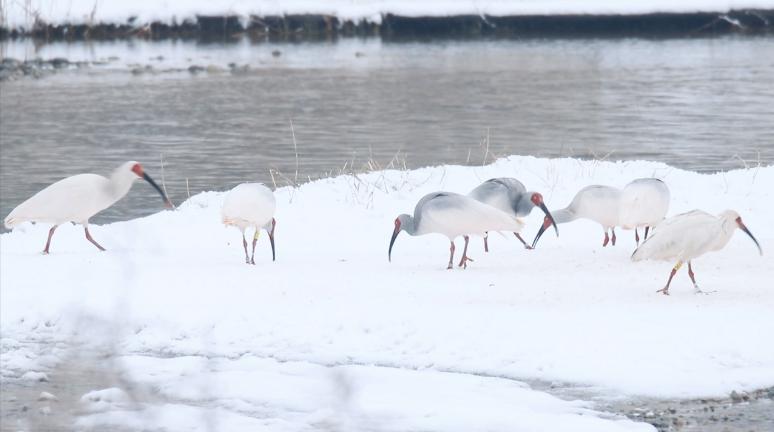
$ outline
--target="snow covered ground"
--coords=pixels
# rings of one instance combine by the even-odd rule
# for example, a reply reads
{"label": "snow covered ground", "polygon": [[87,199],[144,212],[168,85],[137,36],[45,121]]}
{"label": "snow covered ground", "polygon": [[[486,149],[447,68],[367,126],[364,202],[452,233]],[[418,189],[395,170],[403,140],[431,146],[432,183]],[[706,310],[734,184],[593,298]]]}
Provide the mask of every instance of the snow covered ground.
{"label": "snow covered ground", "polygon": [[[694,262],[698,281],[710,295],[695,295],[684,270],[676,276],[669,297],[654,292],[663,286],[672,264],[661,262],[632,263],[633,232],[619,231],[618,246],[602,248],[602,229],[588,221],[559,225],[560,238],[548,231],[535,251],[527,251],[511,236],[490,235],[490,253],[484,254],[481,239],[472,239],[470,256],[476,260],[466,269],[445,270],[449,243],[442,236],[398,237],[390,264],[386,249],[397,213],[410,213],[419,197],[438,189],[465,193],[490,177],[513,176],[544,195],[549,209],[564,207],[579,188],[591,184],[624,185],[634,178],[653,175],[664,179],[673,192],[669,215],[700,207],[715,214],[729,207],[738,211],[768,254],[774,241],[773,165],[704,176],[650,161],[603,162],[514,156],[483,167],[446,166],[330,178],[277,190],[277,261],[272,263],[267,237],[260,237],[255,266],[244,265],[239,231],[221,226],[219,214],[223,191],[196,194],[177,208],[140,219],[91,228],[92,235],[109,251],[101,253],[85,240],[80,227],[63,226],[56,232],[49,256],[40,256],[48,226],[25,225],[0,237],[0,312],[2,380],[38,379],[61,360],[60,350],[42,350],[41,346],[65,346],[72,342],[113,345],[127,380],[146,387],[166,402],[130,407],[123,389],[100,389],[83,396],[80,428],[113,424],[186,430],[563,430],[653,430],[647,425],[596,411],[592,399],[715,397],[774,385],[774,292],[772,255],[759,256],[753,243],[739,232],[723,251],[702,257]],[[566,401],[534,388],[537,382],[580,388],[588,401]],[[531,239],[543,218],[538,210],[527,218],[526,238]],[[149,186],[138,183],[130,194],[153,194]]]}
{"label": "snow covered ground", "polygon": [[323,14],[336,16],[343,20],[367,20],[379,23],[382,15],[389,13],[406,16],[490,15],[494,16],[525,15],[594,14],[637,14],[661,12],[724,12],[734,9],[759,8],[773,8],[774,4],[771,0],[684,0],[677,2],[668,0],[626,1],[596,0],[579,2],[570,0],[515,1],[511,0],[427,0],[419,2],[410,0],[330,0],[323,2],[311,0],[259,0],[239,2],[228,1],[196,0],[175,1],[135,0],[130,2],[82,0],[32,0],[26,1],[4,0],[3,5],[3,18],[8,28],[31,27],[37,16],[45,22],[53,24],[94,22],[99,23],[126,23],[130,17],[136,17],[138,23],[181,21],[201,15],[238,15],[246,18],[252,15],[264,16],[290,14]]}

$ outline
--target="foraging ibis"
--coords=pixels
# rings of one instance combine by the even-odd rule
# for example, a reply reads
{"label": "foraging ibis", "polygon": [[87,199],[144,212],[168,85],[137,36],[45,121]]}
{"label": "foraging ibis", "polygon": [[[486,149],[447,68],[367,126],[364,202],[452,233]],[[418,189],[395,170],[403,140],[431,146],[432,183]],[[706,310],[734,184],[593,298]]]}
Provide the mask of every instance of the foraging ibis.
{"label": "foraging ibis", "polygon": [[[544,218],[544,222],[533,241],[533,248],[545,230],[552,224],[560,224],[573,221],[580,218],[593,220],[602,226],[605,236],[603,242],[603,248],[610,242],[615,246],[616,238],[614,228],[619,224],[619,209],[621,193],[619,189],[609,186],[594,185],[583,188],[579,191],[567,207],[553,212],[553,219]],[[612,232],[612,237],[608,236],[608,231]]]}
{"label": "foraging ibis", "polygon": [[397,236],[401,231],[405,231],[410,235],[415,236],[436,233],[442,234],[448,237],[450,242],[450,256],[447,269],[452,269],[455,249],[454,239],[462,234],[465,241],[463,253],[459,266],[465,268],[468,261],[474,261],[466,255],[470,235],[483,235],[488,231],[504,231],[519,232],[523,227],[523,223],[514,217],[495,208],[467,196],[448,192],[434,192],[423,197],[416,205],[413,216],[406,214],[401,214],[395,219],[393,232],[390,242],[388,253],[388,258],[391,262],[391,252]]}
{"label": "foraging ibis", "polygon": [[740,229],[748,235],[756,245],[761,255],[763,254],[761,246],[743,222],[738,213],[732,210],[727,210],[715,216],[699,210],[695,210],[666,219],[660,223],[657,228],[647,240],[635,250],[631,257],[634,262],[646,259],[669,260],[677,260],[677,264],[672,269],[669,278],[665,287],[657,291],[667,295],[672,279],[684,262],[688,261],[688,273],[697,293],[701,291],[697,285],[691,263],[691,260],[709,252],[720,250],[729,242],[736,228]]}
{"label": "foraging ibis", "polygon": [[[468,196],[479,201],[492,206],[514,217],[523,217],[529,215],[533,208],[537,206],[545,213],[545,217],[551,220],[558,237],[558,229],[553,221],[551,214],[544,204],[542,194],[526,190],[525,186],[518,180],[514,178],[494,178],[486,181],[471,191]],[[523,244],[526,249],[533,249],[525,241],[518,232],[513,232],[517,239]],[[484,235],[484,242],[485,252],[488,252],[488,236]]]}
{"label": "foraging ibis", "polygon": [[141,178],[145,180],[159,192],[168,208],[173,206],[162,190],[144,170],[138,162],[129,161],[116,168],[109,178],[94,174],[81,174],[68,177],[50,185],[16,207],[5,219],[5,226],[10,229],[26,221],[52,224],[43,253],[48,255],[53,233],[61,223],[74,222],[83,226],[86,238],[101,251],[106,250],[92,238],[88,229],[89,219],[96,214],[112,205],[126,195],[136,179]]}
{"label": "foraging ibis", "polygon": [[663,181],[655,178],[639,178],[626,185],[622,191],[621,196],[619,219],[619,225],[625,229],[634,229],[636,243],[638,247],[640,239],[637,229],[641,227],[645,227],[644,239],[648,239],[648,231],[664,219],[669,208],[670,194],[669,189]]}
{"label": "foraging ibis", "polygon": [[[221,212],[222,222],[226,225],[238,227],[242,233],[246,264],[255,264],[254,260],[255,248],[261,229],[265,229],[268,233],[272,251],[272,261],[276,259],[275,253],[274,236],[276,221],[274,217],[276,205],[275,197],[269,188],[259,183],[244,183],[236,186],[229,192],[224,201]],[[255,230],[252,243],[252,256],[248,256],[247,243],[245,232],[250,226]]]}

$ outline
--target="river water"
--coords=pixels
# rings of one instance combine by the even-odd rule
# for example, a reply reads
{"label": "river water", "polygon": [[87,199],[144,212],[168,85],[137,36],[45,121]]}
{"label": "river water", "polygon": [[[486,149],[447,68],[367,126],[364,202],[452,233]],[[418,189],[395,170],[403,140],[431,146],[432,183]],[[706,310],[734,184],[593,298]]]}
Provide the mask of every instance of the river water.
{"label": "river water", "polygon": [[[364,167],[369,159],[381,165],[416,167],[443,164],[479,164],[506,155],[658,160],[680,168],[708,172],[774,163],[774,37],[737,37],[678,39],[610,39],[450,41],[390,43],[372,39],[347,39],[336,42],[203,44],[175,41],[158,42],[64,43],[36,46],[28,42],[4,42],[2,55],[19,59],[60,57],[103,63],[33,79],[0,82],[0,211],[3,217],[16,205],[53,181],[81,172],[108,173],[125,160],[139,160],[156,180],[161,181],[161,155],[164,160],[164,182],[174,203],[203,190],[225,190],[242,181],[261,181],[280,185]],[[91,220],[97,223],[128,219],[158,211],[162,202],[147,185],[138,184],[125,200]],[[210,73],[188,73],[191,65],[210,66]],[[239,73],[230,72],[228,63],[236,63]]]}

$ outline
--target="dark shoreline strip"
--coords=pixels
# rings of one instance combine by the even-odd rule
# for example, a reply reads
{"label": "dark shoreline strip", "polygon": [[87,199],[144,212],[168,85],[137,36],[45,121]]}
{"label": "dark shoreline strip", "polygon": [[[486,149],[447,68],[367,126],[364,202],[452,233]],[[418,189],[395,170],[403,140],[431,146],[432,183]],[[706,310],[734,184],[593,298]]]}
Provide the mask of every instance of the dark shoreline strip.
{"label": "dark shoreline strip", "polygon": [[0,28],[0,40],[27,38],[44,41],[108,40],[133,38],[160,39],[236,40],[246,36],[253,40],[327,40],[339,37],[379,37],[385,40],[411,40],[433,38],[524,38],[551,37],[687,37],[732,34],[774,34],[774,9],[760,10],[747,9],[720,13],[701,12],[693,13],[659,13],[632,15],[555,15],[499,16],[463,15],[443,17],[408,17],[389,14],[383,16],[381,24],[365,21],[342,21],[333,16],[317,15],[252,16],[245,20],[238,16],[199,16],[194,20],[168,24],[159,22],[138,23],[132,17],[125,24],[61,25],[39,23],[30,29],[14,29]]}

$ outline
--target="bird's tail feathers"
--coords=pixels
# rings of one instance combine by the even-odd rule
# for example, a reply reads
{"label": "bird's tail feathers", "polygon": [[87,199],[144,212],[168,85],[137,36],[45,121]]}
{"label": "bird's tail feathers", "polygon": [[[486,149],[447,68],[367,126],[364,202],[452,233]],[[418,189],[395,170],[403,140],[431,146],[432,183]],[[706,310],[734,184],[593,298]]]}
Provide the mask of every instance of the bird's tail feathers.
{"label": "bird's tail feathers", "polygon": [[10,215],[4,220],[4,226],[8,229],[12,229],[17,226],[24,222],[24,220]]}

